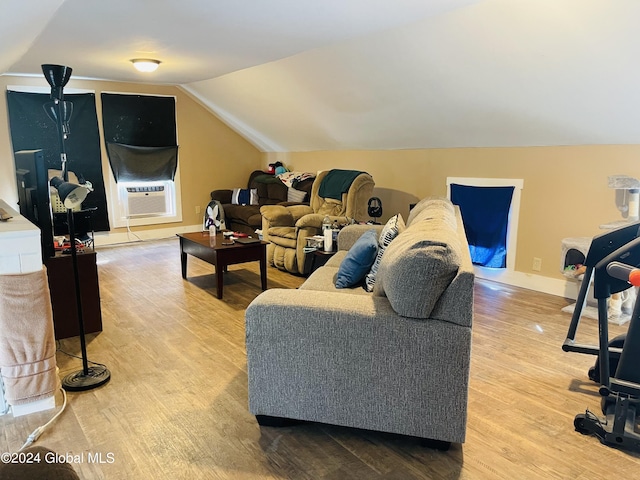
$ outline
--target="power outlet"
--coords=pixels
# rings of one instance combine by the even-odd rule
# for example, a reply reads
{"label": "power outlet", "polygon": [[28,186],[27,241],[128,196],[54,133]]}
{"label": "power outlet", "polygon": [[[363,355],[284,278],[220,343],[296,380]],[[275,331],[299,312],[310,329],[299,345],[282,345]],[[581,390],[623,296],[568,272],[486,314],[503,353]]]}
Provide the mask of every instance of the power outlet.
{"label": "power outlet", "polygon": [[542,259],[537,257],[534,257],[533,259],[532,270],[535,271],[541,271],[542,265]]}
{"label": "power outlet", "polygon": [[201,205],[200,207],[199,205],[195,207],[195,212],[196,214],[200,214],[201,212]]}

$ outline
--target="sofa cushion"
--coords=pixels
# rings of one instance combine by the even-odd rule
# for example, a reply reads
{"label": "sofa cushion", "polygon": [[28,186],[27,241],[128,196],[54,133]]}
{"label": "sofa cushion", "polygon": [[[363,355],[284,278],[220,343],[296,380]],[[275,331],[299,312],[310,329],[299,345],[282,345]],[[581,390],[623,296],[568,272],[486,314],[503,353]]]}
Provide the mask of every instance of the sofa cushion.
{"label": "sofa cushion", "polygon": [[247,223],[248,225],[256,228],[257,229],[261,228],[262,224],[262,217],[260,213],[255,213],[257,214],[252,215],[247,219]]}
{"label": "sofa cushion", "polygon": [[460,244],[455,230],[443,218],[429,218],[412,224],[388,246],[381,260],[374,289],[374,295],[387,297],[394,311],[403,316],[424,319],[428,318],[437,302],[457,273],[460,265]]}
{"label": "sofa cushion", "polygon": [[373,291],[380,262],[383,254],[387,247],[396,236],[405,229],[405,224],[401,214],[397,214],[389,219],[383,228],[378,239],[378,252],[375,260],[370,270],[365,277],[365,289],[369,292]]}
{"label": "sofa cushion", "polygon": [[251,188],[257,188],[258,200],[260,205],[271,205],[286,201],[287,193],[287,188],[276,176],[268,174],[261,175],[257,175],[251,182]]}
{"label": "sofa cushion", "polygon": [[370,269],[376,257],[378,249],[378,236],[376,231],[372,229],[363,234],[347,253],[340,265],[335,284],[336,288],[344,288],[356,286],[360,284]]}
{"label": "sofa cushion", "polygon": [[433,196],[431,197],[427,197],[423,199],[414,206],[409,213],[406,223],[407,226],[412,225],[416,221],[429,217],[434,213],[439,216],[445,212],[448,212],[454,220],[452,227],[456,228],[455,217],[455,210],[451,201],[444,197]]}
{"label": "sofa cushion", "polygon": [[422,209],[412,220],[411,226],[422,221],[430,219],[438,219],[444,221],[448,226],[454,230],[457,230],[457,221],[455,211],[451,210],[438,202],[435,202]]}
{"label": "sofa cushion", "polygon": [[250,225],[249,218],[255,215],[260,215],[260,207],[256,205],[241,205],[225,204],[223,205],[225,217],[228,221],[230,220]]}
{"label": "sofa cushion", "polygon": [[340,265],[348,252],[347,250],[341,250],[343,251],[338,250],[323,266],[339,268]]}
{"label": "sofa cushion", "polygon": [[316,213],[323,216],[327,215],[330,216],[338,216],[343,214],[344,208],[343,201],[327,198],[321,204],[317,210]]}
{"label": "sofa cushion", "polygon": [[361,288],[336,288],[335,283],[339,266],[330,267],[327,263],[324,266],[315,270],[305,281],[299,288],[301,290],[320,291],[325,292],[340,293],[346,296],[344,300],[345,302],[349,303],[348,295],[372,295]]}

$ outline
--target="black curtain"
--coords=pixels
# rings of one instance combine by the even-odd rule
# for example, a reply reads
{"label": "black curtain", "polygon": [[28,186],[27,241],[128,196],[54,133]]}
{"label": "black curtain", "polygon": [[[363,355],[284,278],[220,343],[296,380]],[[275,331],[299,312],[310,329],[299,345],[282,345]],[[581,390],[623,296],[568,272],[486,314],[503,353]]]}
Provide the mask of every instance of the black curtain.
{"label": "black curtain", "polygon": [[[70,134],[65,143],[68,170],[82,176],[93,185],[94,191],[88,195],[83,204],[84,209],[96,208],[92,217],[93,227],[96,231],[110,231],[105,189],[102,173],[100,142],[94,93],[85,94],[65,94],[65,100],[73,103],[73,113],[69,122]],[[51,101],[48,93],[44,94],[7,91],[7,101],[13,151],[42,149],[46,168],[61,170],[60,151],[56,123],[46,115],[43,105]]]}
{"label": "black curtain", "polygon": [[[119,176],[124,172],[128,180],[142,180],[173,179],[177,165],[176,111],[174,98],[139,95],[126,95],[101,93],[104,136],[114,178],[123,182],[125,178]],[[158,171],[163,171],[162,178],[157,178]],[[170,149],[157,147],[173,147],[173,155]],[[170,178],[165,178],[170,171]],[[143,149],[134,147],[148,147]]]}
{"label": "black curtain", "polygon": [[451,200],[453,204],[459,205],[463,221],[473,264],[494,268],[506,268],[506,261],[508,218],[514,187],[481,187],[451,184]]}
{"label": "black curtain", "polygon": [[177,166],[177,147],[141,147],[115,143],[108,143],[107,148],[112,171],[117,182],[154,181],[174,180]]}

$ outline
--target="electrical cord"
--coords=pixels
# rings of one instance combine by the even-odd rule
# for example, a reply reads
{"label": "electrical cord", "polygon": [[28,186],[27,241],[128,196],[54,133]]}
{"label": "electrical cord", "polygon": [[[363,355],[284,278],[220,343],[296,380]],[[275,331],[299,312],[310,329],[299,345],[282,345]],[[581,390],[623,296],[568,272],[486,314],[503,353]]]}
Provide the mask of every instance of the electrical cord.
{"label": "electrical cord", "polygon": [[28,437],[25,442],[22,446],[18,451],[19,453],[34,443],[47,428],[60,416],[65,409],[67,404],[67,398],[66,391],[61,388],[61,391],[63,395],[63,404],[61,408],[48,422],[41,426],[35,429]]}
{"label": "electrical cord", "polygon": [[[59,347],[59,341],[56,341],[57,345],[57,351],[70,357],[82,360],[84,359],[80,356],[67,352],[63,350]],[[87,362],[92,364],[95,365],[101,366],[106,368],[106,365],[96,362],[87,359]]]}
{"label": "electrical cord", "polygon": [[[63,388],[59,388],[63,396],[63,403],[61,409],[46,423],[36,428],[28,437],[18,452],[20,452],[32,445],[41,435],[64,411],[67,405],[67,396],[66,392]],[[60,349],[58,345],[57,350],[58,351],[70,357],[81,359],[83,358]],[[105,367],[107,367],[100,363],[87,360],[89,363]],[[55,342],[59,345],[59,341]]]}
{"label": "electrical cord", "polygon": [[[146,240],[137,235],[136,233],[131,230],[129,221],[131,217],[127,216],[126,219],[126,224],[128,239],[130,242],[131,235],[135,237],[135,242],[146,242],[154,240],[156,240],[159,238],[151,238]],[[161,237],[164,238],[172,238],[175,236],[173,235],[169,235],[166,237]]]}
{"label": "electrical cord", "polygon": [[138,241],[142,242],[145,241],[136,234],[136,233],[131,230],[129,221],[130,219],[129,215],[127,215],[126,218],[126,226],[128,234],[128,236],[131,235],[133,235],[137,240]]}

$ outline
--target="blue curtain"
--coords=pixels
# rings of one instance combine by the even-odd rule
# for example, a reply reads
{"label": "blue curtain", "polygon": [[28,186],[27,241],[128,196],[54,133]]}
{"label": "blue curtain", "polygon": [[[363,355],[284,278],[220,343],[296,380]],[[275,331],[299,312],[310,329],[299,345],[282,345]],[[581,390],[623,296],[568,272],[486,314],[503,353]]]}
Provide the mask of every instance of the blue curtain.
{"label": "blue curtain", "polygon": [[473,263],[477,265],[494,268],[506,268],[506,246],[509,210],[515,187],[481,187],[451,184],[451,201],[460,207],[462,217]]}

